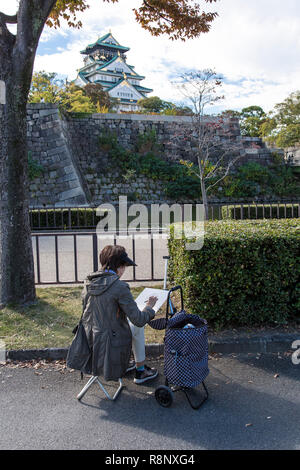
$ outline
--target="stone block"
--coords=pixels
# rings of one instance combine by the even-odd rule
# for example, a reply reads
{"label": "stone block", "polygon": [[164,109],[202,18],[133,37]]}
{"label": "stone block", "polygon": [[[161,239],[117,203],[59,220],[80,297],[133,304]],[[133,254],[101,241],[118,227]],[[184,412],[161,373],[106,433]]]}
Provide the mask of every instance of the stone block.
{"label": "stone block", "polygon": [[74,172],[74,168],[73,165],[67,165],[69,166],[65,166],[64,169],[65,174],[69,174]]}
{"label": "stone block", "polygon": [[75,197],[83,195],[82,194],[82,190],[79,186],[79,188],[76,188],[61,192],[59,195],[59,198],[61,201],[71,199]]}
{"label": "stone block", "polygon": [[51,149],[47,150],[47,155],[50,156],[59,154],[61,152],[65,152],[66,150],[66,146],[64,145],[60,147],[55,147]]}
{"label": "stone block", "polygon": [[78,179],[70,181],[68,183],[69,188],[72,189],[79,187],[80,187]]}
{"label": "stone block", "polygon": [[58,183],[62,183],[66,182],[77,181],[78,183],[78,179],[76,175],[72,173],[66,174],[64,174],[64,170],[63,169],[59,169],[59,173],[62,175],[58,177],[57,180]]}
{"label": "stone block", "polygon": [[56,109],[43,109],[45,110],[40,110],[39,113],[40,117],[44,117],[49,116],[54,114],[58,114],[58,110]]}

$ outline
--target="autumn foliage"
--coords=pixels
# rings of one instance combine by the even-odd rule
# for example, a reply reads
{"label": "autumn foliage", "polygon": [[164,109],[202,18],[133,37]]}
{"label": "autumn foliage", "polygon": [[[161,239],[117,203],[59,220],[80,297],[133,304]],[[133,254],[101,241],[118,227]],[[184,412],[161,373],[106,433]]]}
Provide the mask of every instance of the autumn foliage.
{"label": "autumn foliage", "polygon": [[[171,40],[194,38],[198,36],[202,33],[208,32],[213,21],[217,17],[217,12],[204,12],[201,7],[204,3],[212,4],[218,0],[204,0],[200,2],[196,0],[143,0],[140,7],[132,9],[135,15],[136,21],[140,24],[142,28],[148,31],[154,36],[158,36],[162,34],[167,34]],[[61,18],[67,21],[70,27],[81,28],[83,24],[77,18],[78,12],[82,12],[89,8],[88,0],[57,0],[46,23],[49,27],[59,28]],[[120,0],[102,0],[105,2],[115,3]]]}

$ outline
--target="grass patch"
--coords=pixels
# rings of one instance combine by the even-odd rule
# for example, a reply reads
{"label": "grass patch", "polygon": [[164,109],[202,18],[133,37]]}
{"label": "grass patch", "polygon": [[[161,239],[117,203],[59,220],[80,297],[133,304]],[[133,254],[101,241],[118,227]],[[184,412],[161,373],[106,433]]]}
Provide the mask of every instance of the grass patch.
{"label": "grass patch", "polygon": [[[0,339],[4,341],[7,350],[18,349],[37,349],[57,347],[68,347],[73,339],[72,330],[77,323],[81,315],[82,309],[82,304],[81,297],[82,287],[69,288],[63,287],[57,288],[37,288],[37,300],[35,304],[28,306],[21,306],[10,305],[0,311]],[[156,331],[147,326],[145,327],[146,343],[159,343],[163,341],[164,331]],[[134,299],[145,287],[141,287],[131,289]]]}

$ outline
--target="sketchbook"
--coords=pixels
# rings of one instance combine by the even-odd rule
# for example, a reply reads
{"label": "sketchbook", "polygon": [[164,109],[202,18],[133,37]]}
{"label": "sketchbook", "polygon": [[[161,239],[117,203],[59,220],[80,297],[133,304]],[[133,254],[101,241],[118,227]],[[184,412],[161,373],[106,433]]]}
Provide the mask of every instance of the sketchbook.
{"label": "sketchbook", "polygon": [[156,313],[166,301],[168,296],[168,290],[155,289],[151,288],[145,288],[139,295],[135,300],[139,309],[139,310],[143,310],[146,305],[146,301],[148,300],[150,296],[154,296],[158,298],[157,302],[156,303],[153,308],[153,309]]}

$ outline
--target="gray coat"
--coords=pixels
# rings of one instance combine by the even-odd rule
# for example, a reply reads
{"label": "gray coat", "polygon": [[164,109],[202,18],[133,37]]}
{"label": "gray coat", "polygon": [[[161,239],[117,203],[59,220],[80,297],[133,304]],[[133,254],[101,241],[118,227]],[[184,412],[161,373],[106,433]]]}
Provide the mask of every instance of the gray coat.
{"label": "gray coat", "polygon": [[156,316],[154,310],[146,306],[143,311],[139,310],[127,283],[120,280],[118,275],[107,272],[99,271],[88,276],[85,281],[82,295],[83,303],[83,312],[81,322],[68,353],[67,362],[68,367],[79,370],[87,374],[103,376],[105,380],[116,380],[124,375],[128,366],[131,352],[132,338],[131,330],[128,323],[127,318],[136,326],[142,327]]}

